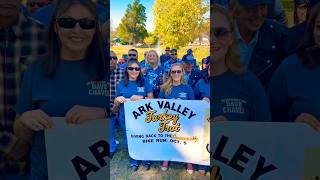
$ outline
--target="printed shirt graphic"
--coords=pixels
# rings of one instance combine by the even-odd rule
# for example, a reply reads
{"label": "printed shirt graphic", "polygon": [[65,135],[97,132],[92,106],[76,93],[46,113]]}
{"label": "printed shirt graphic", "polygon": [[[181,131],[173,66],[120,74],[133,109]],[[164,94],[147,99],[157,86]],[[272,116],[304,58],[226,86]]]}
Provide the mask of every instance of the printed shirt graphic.
{"label": "printed shirt graphic", "polygon": [[213,79],[213,82],[215,86],[212,91],[214,93],[212,106],[214,114],[214,117],[221,115],[225,117],[230,121],[271,121],[271,115],[267,98],[263,88],[259,81],[253,74],[248,72],[240,75],[233,74],[231,71],[228,71],[223,74],[218,76]]}
{"label": "printed shirt graphic", "polygon": [[195,99],[193,90],[192,89],[189,85],[180,85],[178,86],[173,86],[172,89],[171,93],[167,95],[165,93],[163,90],[160,91],[159,98],[168,99],[178,99],[189,100],[193,100]]}
{"label": "printed shirt graphic", "polygon": [[[126,87],[124,85],[122,80],[117,86],[116,93],[115,97],[123,96],[128,99],[132,97],[131,96],[135,95],[139,95],[145,97],[146,97],[148,93],[152,92],[152,87],[146,80],[144,86],[140,87],[136,82],[137,81],[129,81]],[[122,103],[120,106],[120,111],[119,118],[124,119],[124,106]]]}

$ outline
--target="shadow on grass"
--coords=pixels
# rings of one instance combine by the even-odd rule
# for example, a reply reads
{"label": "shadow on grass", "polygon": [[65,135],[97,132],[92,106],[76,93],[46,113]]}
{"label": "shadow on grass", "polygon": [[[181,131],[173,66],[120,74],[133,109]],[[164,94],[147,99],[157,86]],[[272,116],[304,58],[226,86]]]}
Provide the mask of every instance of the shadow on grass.
{"label": "shadow on grass", "polygon": [[120,141],[117,151],[114,156],[110,163],[110,180],[124,180],[128,179],[133,180],[172,180],[181,179],[186,180],[190,179],[197,180],[209,180],[210,178],[209,172],[205,177],[201,175],[196,170],[192,175],[188,174],[186,170],[185,163],[175,162],[170,162],[170,165],[168,171],[164,172],[160,169],[160,161],[153,161],[149,171],[144,170],[143,166],[139,166],[138,171],[134,172],[130,169],[130,166],[128,152],[122,143],[122,139],[123,133],[117,125],[115,131],[115,136],[116,140]]}

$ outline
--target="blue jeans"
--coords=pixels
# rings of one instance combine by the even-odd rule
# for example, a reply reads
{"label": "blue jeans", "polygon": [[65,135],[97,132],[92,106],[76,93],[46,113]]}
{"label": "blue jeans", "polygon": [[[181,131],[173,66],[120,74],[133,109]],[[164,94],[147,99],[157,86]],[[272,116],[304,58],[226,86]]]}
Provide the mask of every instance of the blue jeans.
{"label": "blue jeans", "polygon": [[110,152],[115,152],[117,148],[117,145],[115,141],[114,134],[114,129],[117,118],[116,116],[111,116],[113,117],[110,117],[109,125],[110,135]]}

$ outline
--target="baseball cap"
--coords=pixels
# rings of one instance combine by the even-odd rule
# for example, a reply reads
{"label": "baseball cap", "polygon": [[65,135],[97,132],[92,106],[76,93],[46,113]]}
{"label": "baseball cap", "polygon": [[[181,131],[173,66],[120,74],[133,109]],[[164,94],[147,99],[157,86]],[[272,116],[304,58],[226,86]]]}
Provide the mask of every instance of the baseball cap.
{"label": "baseball cap", "polygon": [[188,64],[194,63],[195,58],[194,60],[193,56],[189,55],[184,57],[183,56],[182,62]]}

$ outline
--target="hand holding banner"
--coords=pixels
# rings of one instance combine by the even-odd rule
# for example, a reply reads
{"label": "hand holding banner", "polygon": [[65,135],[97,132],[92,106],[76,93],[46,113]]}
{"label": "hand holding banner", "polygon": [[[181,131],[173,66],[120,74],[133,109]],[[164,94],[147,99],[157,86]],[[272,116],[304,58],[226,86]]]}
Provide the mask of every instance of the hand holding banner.
{"label": "hand holding banner", "polygon": [[95,180],[107,179],[109,176],[109,165],[107,162],[107,156],[109,156],[109,144],[107,126],[107,120],[96,120],[81,124],[66,124],[64,118],[60,117],[51,118],[56,126],[52,129],[46,130],[45,133],[46,151],[47,155],[48,173],[49,180],[67,179],[72,180],[84,179]]}

